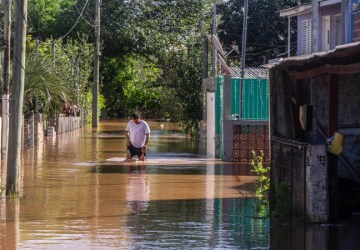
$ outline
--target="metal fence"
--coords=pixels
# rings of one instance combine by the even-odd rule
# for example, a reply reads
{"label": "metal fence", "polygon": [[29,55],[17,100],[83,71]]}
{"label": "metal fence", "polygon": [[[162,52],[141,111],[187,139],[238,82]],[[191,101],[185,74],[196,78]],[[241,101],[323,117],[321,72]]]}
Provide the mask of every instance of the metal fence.
{"label": "metal fence", "polygon": [[24,115],[23,129],[22,131],[23,135],[22,136],[22,140],[23,150],[26,150],[38,145],[40,141],[43,134],[43,125],[42,118],[41,114],[36,114],[31,113]]}
{"label": "metal fence", "polygon": [[232,78],[231,83],[231,114],[232,119],[255,120],[268,120],[269,116],[269,96],[268,79],[248,79]]}
{"label": "metal fence", "polygon": [[[224,147],[223,136],[224,102],[230,102],[230,118],[226,120],[255,122],[253,124],[249,124],[245,127],[238,127],[234,128],[235,133],[234,134],[234,138],[241,137],[243,142],[248,142],[246,143],[242,143],[236,139],[234,139],[233,150],[233,161],[249,162],[252,157],[251,151],[254,149],[263,150],[265,155],[265,161],[269,161],[268,125],[258,127],[258,121],[268,121],[269,117],[269,84],[268,79],[259,78],[251,79],[231,78],[231,94],[228,95],[227,100],[224,97],[224,86],[225,80],[224,76],[217,76],[216,81],[215,108],[215,114],[216,152],[217,158],[222,158]],[[257,146],[250,148],[249,144]],[[252,132],[243,132],[246,130]]]}

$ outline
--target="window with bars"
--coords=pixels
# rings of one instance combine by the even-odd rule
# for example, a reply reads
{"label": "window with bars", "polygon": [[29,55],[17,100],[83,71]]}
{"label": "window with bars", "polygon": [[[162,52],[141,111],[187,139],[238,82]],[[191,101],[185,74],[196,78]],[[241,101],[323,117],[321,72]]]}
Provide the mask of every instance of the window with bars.
{"label": "window with bars", "polygon": [[303,55],[310,54],[311,52],[311,20],[306,20],[304,21],[303,22],[302,28],[303,34],[302,53]]}
{"label": "window with bars", "polygon": [[358,13],[353,14],[353,23],[352,27],[353,25],[352,36],[352,41],[355,42],[359,42],[360,40],[360,12],[356,12]]}

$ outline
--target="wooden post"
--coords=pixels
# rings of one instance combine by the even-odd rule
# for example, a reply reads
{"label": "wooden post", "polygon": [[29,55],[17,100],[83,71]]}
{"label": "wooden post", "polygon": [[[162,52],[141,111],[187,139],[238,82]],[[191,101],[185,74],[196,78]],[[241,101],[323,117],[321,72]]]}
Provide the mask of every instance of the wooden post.
{"label": "wooden post", "polygon": [[[329,189],[329,218],[330,222],[336,222],[338,218],[338,206],[337,208],[338,200],[338,190],[337,192],[338,186],[338,156],[328,153],[328,167]],[[328,132],[328,137],[332,137],[334,134],[334,132],[338,130],[338,113],[339,91],[339,75],[329,74],[329,109]]]}
{"label": "wooden post", "polygon": [[284,72],[283,71],[281,78],[282,98],[283,110],[285,122],[285,131],[283,131],[284,134],[280,136],[283,136],[287,138],[295,139],[295,132],[294,125],[292,108],[291,91],[289,85],[289,80],[288,75]]}
{"label": "wooden post", "polygon": [[9,143],[8,159],[7,164],[7,178],[6,193],[7,195],[18,192],[20,187],[19,182],[21,148],[21,134],[23,114],[24,79],[25,75],[25,62],[26,40],[27,7],[27,0],[17,0],[15,3],[15,24],[14,47],[14,79],[11,91],[10,111],[11,117],[10,115],[9,125],[11,129],[9,132],[9,138],[11,138],[11,143]]}
{"label": "wooden post", "polygon": [[296,79],[295,90],[295,104],[293,104],[294,109],[293,110],[293,118],[295,133],[295,137],[298,138],[302,138],[303,136],[303,130],[301,126],[299,115],[300,115],[300,108],[303,104],[304,106],[303,89],[302,91],[303,85],[303,80],[301,79],[297,80]]}

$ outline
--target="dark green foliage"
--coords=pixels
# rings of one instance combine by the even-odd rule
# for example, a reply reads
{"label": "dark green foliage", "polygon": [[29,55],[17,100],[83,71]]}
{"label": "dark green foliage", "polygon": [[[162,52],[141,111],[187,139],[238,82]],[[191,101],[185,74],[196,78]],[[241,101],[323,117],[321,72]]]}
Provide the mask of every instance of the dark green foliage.
{"label": "dark green foliage", "polygon": [[[299,5],[298,1],[285,1],[251,0],[249,3],[247,30],[246,66],[258,66],[266,63],[270,59],[287,56],[287,52],[288,22],[287,18],[280,17],[278,11],[294,6]],[[231,51],[231,45],[238,45],[240,49],[242,45],[243,27],[243,13],[244,1],[230,0],[219,6],[221,17],[221,23],[218,27],[218,34],[223,45],[225,51]],[[292,19],[291,41],[296,44],[296,19]],[[233,54],[229,56],[229,60],[234,60],[239,61],[240,56]],[[292,50],[292,55],[296,52]]]}
{"label": "dark green foliage", "polygon": [[[63,43],[63,40],[53,40],[49,39],[40,43],[36,47],[36,41],[29,36],[27,38],[27,53],[25,73],[24,108],[25,112],[33,111],[35,107],[35,101],[36,99],[39,110],[47,118],[50,114],[59,113],[64,103],[77,104],[83,110],[91,108],[91,92],[92,88],[89,82],[89,77],[92,72],[93,52],[93,48],[91,44],[80,42],[76,40],[68,39],[67,43]],[[56,59],[53,64],[51,49],[53,43],[54,43]],[[100,98],[100,106],[104,102]]]}
{"label": "dark green foliage", "polygon": [[195,45],[188,49],[187,53],[182,53],[178,61],[176,79],[173,79],[174,87],[177,91],[176,92],[176,96],[179,101],[183,111],[180,117],[181,120],[186,133],[190,134],[194,137],[198,136],[199,127],[199,123],[202,118],[202,101],[201,97],[202,81],[202,63],[201,56],[199,59],[199,55],[201,55],[202,47],[199,45]]}
{"label": "dark green foliage", "polygon": [[[212,2],[202,0],[162,1],[106,1],[102,3],[103,56],[102,73],[104,80],[102,92],[107,100],[107,115],[111,118],[126,116],[135,109],[139,110],[148,117],[157,118],[166,118],[175,121],[182,121],[187,130],[196,127],[202,115],[201,99],[202,89],[201,90],[203,63],[202,38],[210,24]],[[140,78],[133,73],[141,68],[147,73]],[[113,92],[117,92],[114,97]]]}
{"label": "dark green foliage", "polygon": [[[142,111],[149,118],[164,118],[181,121],[186,131],[195,135],[202,117],[202,77],[204,61],[203,56],[203,36],[211,34],[213,0],[154,0],[150,1],[134,0],[130,1],[120,0],[101,0],[101,47],[102,55],[100,59],[100,90],[106,100],[106,106],[102,112],[105,118],[123,118],[135,109]],[[69,41],[77,40],[84,44],[94,42],[94,12],[95,0],[29,0],[28,9],[28,33],[44,42],[48,37],[61,38],[64,45]],[[279,17],[277,11],[296,5],[299,1],[287,0],[255,0],[249,2],[247,65],[257,65],[286,52],[287,38],[287,19]],[[232,45],[236,44],[241,48],[243,0],[218,1],[218,33],[226,51],[230,50]],[[88,78],[83,81],[86,90],[90,90],[93,76],[85,73]],[[239,55],[233,53],[228,59],[237,61],[232,65],[238,65]],[[295,28],[291,36],[295,36]],[[90,96],[86,95],[88,102]]]}
{"label": "dark green foliage", "polygon": [[28,5],[28,33],[42,40],[44,40],[53,36],[56,38],[65,35],[75,22],[78,13],[74,11],[76,6],[77,2],[76,0],[63,0],[59,1],[49,0],[29,0]]}

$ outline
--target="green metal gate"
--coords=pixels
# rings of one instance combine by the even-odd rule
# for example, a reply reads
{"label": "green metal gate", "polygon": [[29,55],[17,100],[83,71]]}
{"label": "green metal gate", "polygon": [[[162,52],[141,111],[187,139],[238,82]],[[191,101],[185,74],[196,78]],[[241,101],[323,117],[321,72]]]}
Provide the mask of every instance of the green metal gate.
{"label": "green metal gate", "polygon": [[[268,79],[249,79],[231,78],[231,120],[265,121],[269,120],[269,92]],[[217,145],[216,152],[217,157],[222,158],[223,146],[223,139],[222,135],[223,127],[223,104],[225,100],[223,98],[224,76],[218,76],[216,80],[216,87],[215,104],[216,108],[215,112],[216,126],[215,128]]]}
{"label": "green metal gate", "polygon": [[269,116],[269,96],[268,79],[248,79],[232,78],[231,83],[231,109],[232,119],[255,120],[268,120]]}

